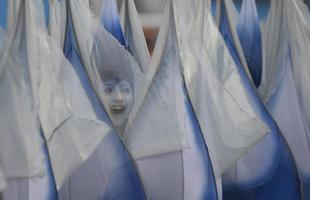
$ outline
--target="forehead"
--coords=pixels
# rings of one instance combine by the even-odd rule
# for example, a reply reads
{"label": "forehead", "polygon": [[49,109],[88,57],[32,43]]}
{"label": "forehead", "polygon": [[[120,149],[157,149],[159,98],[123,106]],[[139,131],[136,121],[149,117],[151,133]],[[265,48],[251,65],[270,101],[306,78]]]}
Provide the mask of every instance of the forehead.
{"label": "forehead", "polygon": [[130,82],[128,80],[124,79],[107,79],[109,80],[104,80],[103,83],[104,85],[111,86],[118,86],[116,85],[123,86],[131,86]]}
{"label": "forehead", "polygon": [[129,77],[124,73],[120,72],[122,71],[115,70],[115,71],[110,70],[108,71],[102,71],[100,74],[101,77],[104,82],[107,81],[112,80],[118,82],[123,81],[121,80],[125,80],[129,81]]}

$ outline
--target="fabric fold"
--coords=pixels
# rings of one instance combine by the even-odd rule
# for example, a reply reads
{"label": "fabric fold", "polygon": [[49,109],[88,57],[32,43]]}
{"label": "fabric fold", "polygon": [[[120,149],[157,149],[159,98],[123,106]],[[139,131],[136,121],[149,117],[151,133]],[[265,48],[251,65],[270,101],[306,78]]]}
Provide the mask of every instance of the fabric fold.
{"label": "fabric fold", "polygon": [[[231,16],[226,1],[222,1],[219,29],[223,37],[231,55],[237,67],[241,80],[251,104],[255,112],[259,119],[269,126],[268,134],[254,146],[236,163],[229,168],[222,176],[223,190],[223,199],[263,199],[267,198],[280,199],[286,198],[297,199],[301,199],[300,182],[299,176],[294,158],[288,145],[280,130],[260,96],[251,78],[245,58],[243,51],[240,47],[240,42],[234,26],[231,21]],[[261,163],[258,167],[255,163]],[[274,188],[274,184],[279,187]]]}
{"label": "fabric fold", "polygon": [[[194,1],[192,6],[186,2],[174,3],[174,18],[177,29],[178,43],[183,73],[191,102],[201,127],[207,146],[208,146],[213,167],[216,178],[220,178],[221,174],[266,135],[269,130],[268,126],[259,119],[247,95],[237,68],[223,39],[215,26],[213,19],[207,8],[207,1]],[[186,16],[181,13],[188,13],[188,8],[197,8]]]}
{"label": "fabric fold", "polygon": [[309,25],[310,14],[308,9],[302,1],[296,0],[291,1],[275,1],[271,2],[271,6],[266,24],[264,43],[265,52],[264,59],[262,82],[260,90],[266,101],[271,113],[277,122],[292,151],[294,157],[298,168],[302,184],[303,194],[306,199],[310,197],[309,189],[310,185],[310,164],[309,159],[304,159],[310,157],[310,138],[309,103],[309,75],[310,73],[308,65],[309,61],[309,49],[310,39],[309,34],[310,32]]}

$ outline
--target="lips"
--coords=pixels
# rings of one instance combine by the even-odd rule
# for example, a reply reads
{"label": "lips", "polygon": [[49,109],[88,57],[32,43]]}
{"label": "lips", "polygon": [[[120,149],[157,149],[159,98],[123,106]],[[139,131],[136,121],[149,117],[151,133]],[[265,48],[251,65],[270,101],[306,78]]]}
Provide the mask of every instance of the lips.
{"label": "lips", "polygon": [[110,107],[110,111],[114,114],[121,114],[125,112],[126,107],[122,105],[115,105]]}

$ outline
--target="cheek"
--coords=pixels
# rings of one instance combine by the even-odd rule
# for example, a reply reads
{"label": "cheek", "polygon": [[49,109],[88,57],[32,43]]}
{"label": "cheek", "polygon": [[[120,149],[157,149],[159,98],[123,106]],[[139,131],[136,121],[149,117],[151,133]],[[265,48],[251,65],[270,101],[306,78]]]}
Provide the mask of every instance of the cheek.
{"label": "cheek", "polygon": [[132,93],[128,93],[124,95],[124,99],[126,100],[128,106],[132,106],[133,102],[133,94]]}
{"label": "cheek", "polygon": [[113,98],[111,94],[105,94],[103,100],[103,102],[105,106],[111,105],[113,102]]}

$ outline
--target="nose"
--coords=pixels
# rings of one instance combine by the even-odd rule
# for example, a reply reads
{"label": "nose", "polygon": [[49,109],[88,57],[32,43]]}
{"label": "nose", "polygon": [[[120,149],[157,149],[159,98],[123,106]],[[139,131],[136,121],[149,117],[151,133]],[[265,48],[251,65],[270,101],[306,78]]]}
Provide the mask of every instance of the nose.
{"label": "nose", "polygon": [[115,102],[123,104],[124,102],[124,100],[122,92],[120,89],[121,88],[116,87],[114,91],[113,97],[113,101],[115,101]]}

